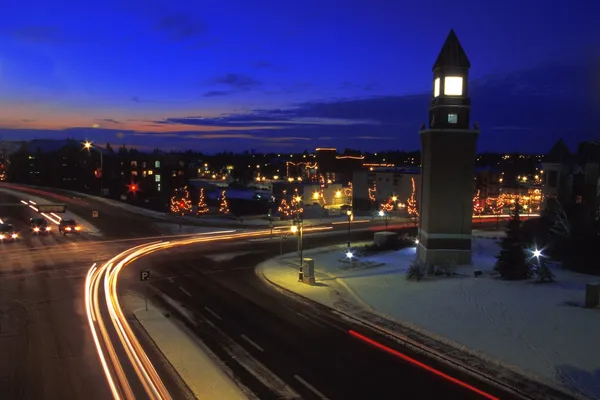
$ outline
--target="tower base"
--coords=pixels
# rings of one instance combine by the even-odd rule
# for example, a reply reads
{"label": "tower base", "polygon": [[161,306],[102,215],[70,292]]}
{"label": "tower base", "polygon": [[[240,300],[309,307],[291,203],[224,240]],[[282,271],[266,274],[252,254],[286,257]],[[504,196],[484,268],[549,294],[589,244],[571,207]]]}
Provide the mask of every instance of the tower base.
{"label": "tower base", "polygon": [[417,258],[419,262],[427,264],[442,265],[470,265],[472,261],[471,242],[472,238],[470,233],[458,234],[429,234],[421,228],[419,231],[419,243],[417,249]]}

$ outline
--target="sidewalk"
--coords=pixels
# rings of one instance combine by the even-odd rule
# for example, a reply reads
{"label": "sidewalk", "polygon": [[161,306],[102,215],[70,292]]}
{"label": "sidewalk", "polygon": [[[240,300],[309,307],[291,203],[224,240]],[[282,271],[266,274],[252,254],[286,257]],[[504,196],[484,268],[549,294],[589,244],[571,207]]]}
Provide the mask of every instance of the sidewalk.
{"label": "sidewalk", "polygon": [[150,303],[146,312],[144,299],[136,295],[126,294],[123,300],[129,310],[133,310],[134,315],[163,354],[192,392],[197,399],[226,399],[237,400],[248,399],[248,397],[224,371],[222,366],[218,362],[216,356],[210,357],[210,351],[204,345],[170,319],[164,316],[163,312]]}
{"label": "sidewalk", "polygon": [[[600,352],[594,332],[600,332],[600,311],[581,307],[585,294],[585,284],[593,278],[554,267],[557,283],[537,284],[531,281],[509,282],[498,280],[491,274],[498,249],[497,237],[503,233],[474,231],[473,248],[473,266],[456,267],[454,277],[428,277],[419,282],[406,280],[406,273],[416,254],[415,247],[373,254],[349,261],[345,255],[346,245],[304,251],[304,257],[314,259],[317,285],[311,286],[298,282],[299,259],[296,253],[266,261],[257,267],[257,274],[271,284],[379,326],[391,327],[397,334],[417,340],[445,355],[451,354],[465,365],[523,386],[522,378],[585,398],[600,399]],[[474,269],[482,270],[484,274],[475,279]],[[354,244],[355,251],[363,244]]]}

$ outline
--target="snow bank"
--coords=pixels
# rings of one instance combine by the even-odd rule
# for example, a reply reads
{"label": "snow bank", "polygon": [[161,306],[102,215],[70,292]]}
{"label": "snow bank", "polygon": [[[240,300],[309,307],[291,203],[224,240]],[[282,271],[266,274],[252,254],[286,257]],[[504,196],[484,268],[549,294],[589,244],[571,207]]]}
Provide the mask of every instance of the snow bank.
{"label": "snow bank", "polygon": [[151,304],[148,305],[148,311],[146,311],[144,299],[127,294],[124,299],[130,309],[135,310],[134,315],[154,341],[164,355],[190,389],[197,399],[244,399],[248,398],[236,384],[230,379],[217,362],[206,353],[206,349],[202,349],[199,343],[175,324],[172,320],[164,316],[162,312]]}
{"label": "snow bank", "polygon": [[[353,264],[344,260],[344,247],[317,252],[305,256],[314,258],[319,286],[311,287],[297,283],[297,275],[290,272],[288,257],[260,266],[266,277],[278,284],[330,306],[335,303],[333,291],[345,286],[359,303],[401,322],[406,322],[465,347],[485,357],[497,360],[502,364],[552,384],[558,384],[572,392],[582,394],[590,398],[600,398],[600,348],[597,344],[600,330],[600,310],[581,308],[586,283],[598,279],[564,270],[555,265],[556,283],[540,284],[533,281],[508,282],[497,279],[491,273],[500,244],[494,239],[474,238],[473,243],[473,266],[457,267],[458,276],[451,278],[429,278],[420,282],[407,281],[405,273],[417,254],[414,247],[362,258]],[[473,278],[473,269],[483,270],[483,276]]]}
{"label": "snow bank", "polygon": [[[65,213],[57,214],[61,219],[75,219],[82,227],[85,232],[99,237],[102,232],[90,222],[80,216],[69,211],[67,204],[67,209]],[[31,201],[37,204],[55,204],[55,202],[51,202],[45,199],[26,193],[15,191],[10,189],[0,188],[0,191],[27,202]],[[52,223],[61,220],[50,214],[50,218],[46,217]]]}

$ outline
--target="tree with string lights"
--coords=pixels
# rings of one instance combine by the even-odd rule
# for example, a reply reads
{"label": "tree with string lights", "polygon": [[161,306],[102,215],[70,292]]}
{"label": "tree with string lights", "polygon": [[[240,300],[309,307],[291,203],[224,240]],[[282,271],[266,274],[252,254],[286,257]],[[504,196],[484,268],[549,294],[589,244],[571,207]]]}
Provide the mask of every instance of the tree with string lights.
{"label": "tree with string lights", "polygon": [[221,201],[219,211],[219,213],[226,214],[227,214],[230,212],[226,196],[226,190],[223,190],[221,194]]}
{"label": "tree with string lights", "polygon": [[418,219],[419,215],[418,206],[417,208],[416,192],[416,188],[415,179],[411,177],[412,189],[411,196],[407,199],[406,206],[408,215],[416,220]]}
{"label": "tree with string lights", "polygon": [[285,198],[283,198],[278,208],[278,210],[281,215],[285,217],[289,217],[291,213],[291,207],[290,205]]}
{"label": "tree with string lights", "polygon": [[478,216],[482,214],[484,210],[484,208],[481,204],[480,197],[480,190],[478,190],[473,198],[473,215]]}
{"label": "tree with string lights", "polygon": [[204,189],[205,188],[201,188],[200,190],[199,197],[199,202],[198,200],[196,215],[201,215],[205,214],[209,212],[209,208],[205,200]]}
{"label": "tree with string lights", "polygon": [[170,200],[170,211],[173,213],[183,215],[192,211],[192,202],[189,196],[189,192],[186,186],[182,188],[176,189],[173,195]]}

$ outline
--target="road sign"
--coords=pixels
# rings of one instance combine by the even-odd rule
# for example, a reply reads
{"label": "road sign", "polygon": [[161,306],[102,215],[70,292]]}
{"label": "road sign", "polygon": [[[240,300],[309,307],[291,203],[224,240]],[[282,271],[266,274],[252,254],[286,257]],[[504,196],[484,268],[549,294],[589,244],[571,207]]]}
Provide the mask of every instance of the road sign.
{"label": "road sign", "polygon": [[66,211],[66,205],[64,204],[37,204],[36,207],[40,213],[65,213]]}
{"label": "road sign", "polygon": [[140,272],[140,280],[143,281],[148,281],[150,278],[150,272],[149,270],[145,270]]}
{"label": "road sign", "polygon": [[99,214],[97,210],[96,212],[95,209],[92,213],[92,217],[94,218],[98,218]]}

